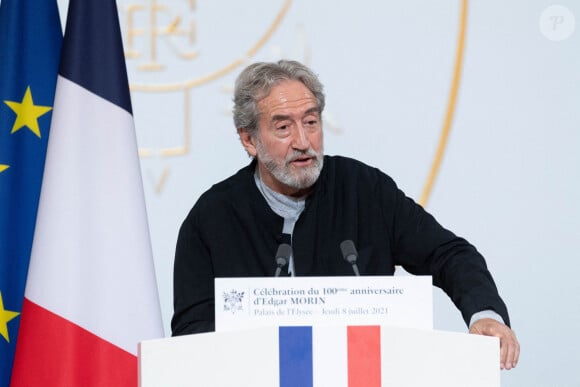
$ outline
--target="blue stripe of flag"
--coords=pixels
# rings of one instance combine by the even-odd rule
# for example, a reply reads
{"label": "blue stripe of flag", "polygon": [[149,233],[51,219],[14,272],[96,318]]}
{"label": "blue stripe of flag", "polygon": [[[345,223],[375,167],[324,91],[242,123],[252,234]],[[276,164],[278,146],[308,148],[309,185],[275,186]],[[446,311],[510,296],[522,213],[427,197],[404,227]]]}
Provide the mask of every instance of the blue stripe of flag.
{"label": "blue stripe of flag", "polygon": [[279,327],[279,351],[280,373],[280,387],[313,387],[313,359],[312,336],[312,327]]}
{"label": "blue stripe of flag", "polygon": [[63,44],[63,54],[59,71],[61,75],[97,95],[117,105],[132,114],[132,108],[128,86],[128,82],[116,2],[112,0],[92,1],[84,1],[70,1],[67,15],[76,15],[76,18],[67,18],[66,32]]}

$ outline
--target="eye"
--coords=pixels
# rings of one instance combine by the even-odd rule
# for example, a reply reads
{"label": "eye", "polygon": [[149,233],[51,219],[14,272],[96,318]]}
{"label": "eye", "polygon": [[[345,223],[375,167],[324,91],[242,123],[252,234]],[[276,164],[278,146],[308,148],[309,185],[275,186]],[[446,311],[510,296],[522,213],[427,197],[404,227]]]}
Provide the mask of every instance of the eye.
{"label": "eye", "polygon": [[304,119],[304,125],[311,128],[317,127],[319,125],[319,121],[317,117],[313,116],[309,116]]}
{"label": "eye", "polygon": [[291,125],[292,124],[287,121],[282,121],[277,123],[276,123],[274,127],[275,132],[274,132],[277,137],[288,137],[291,131]]}

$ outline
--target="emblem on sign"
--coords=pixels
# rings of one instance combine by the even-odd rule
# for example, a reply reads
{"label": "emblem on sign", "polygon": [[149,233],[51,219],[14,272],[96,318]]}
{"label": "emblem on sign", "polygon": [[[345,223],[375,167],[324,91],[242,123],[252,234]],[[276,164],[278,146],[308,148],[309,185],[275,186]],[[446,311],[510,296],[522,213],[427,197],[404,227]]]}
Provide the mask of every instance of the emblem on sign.
{"label": "emblem on sign", "polygon": [[244,296],[245,292],[239,292],[236,290],[231,290],[223,293],[224,305],[224,311],[229,311],[233,314],[244,309],[242,303]]}

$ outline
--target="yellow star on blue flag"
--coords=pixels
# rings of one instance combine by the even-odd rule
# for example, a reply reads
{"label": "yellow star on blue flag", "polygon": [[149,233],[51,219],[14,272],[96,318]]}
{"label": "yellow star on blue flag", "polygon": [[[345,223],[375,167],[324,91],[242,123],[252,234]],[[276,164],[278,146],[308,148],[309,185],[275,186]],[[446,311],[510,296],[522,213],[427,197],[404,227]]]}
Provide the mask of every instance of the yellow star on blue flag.
{"label": "yellow star on blue flag", "polygon": [[53,103],[62,42],[61,24],[56,0],[0,0],[0,292],[0,387],[9,387],[14,356],[18,340],[19,327],[37,210],[40,192]]}
{"label": "yellow star on blue flag", "polygon": [[0,290],[0,335],[8,342],[10,342],[8,331],[8,322],[10,321],[19,315],[19,312],[10,311],[5,309],[2,296],[2,292]]}
{"label": "yellow star on blue flag", "polygon": [[30,86],[28,86],[23,97],[21,102],[9,101],[4,101],[6,105],[8,105],[16,115],[16,119],[12,128],[11,133],[14,133],[24,127],[28,127],[38,138],[41,138],[41,134],[38,122],[38,118],[53,109],[49,106],[45,106],[35,105],[31,94]]}

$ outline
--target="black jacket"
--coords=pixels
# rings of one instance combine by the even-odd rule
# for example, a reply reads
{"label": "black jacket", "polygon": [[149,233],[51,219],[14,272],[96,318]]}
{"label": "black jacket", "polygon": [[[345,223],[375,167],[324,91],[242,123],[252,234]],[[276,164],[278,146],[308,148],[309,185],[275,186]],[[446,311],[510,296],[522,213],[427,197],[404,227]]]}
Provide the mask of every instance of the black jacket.
{"label": "black jacket", "polygon": [[[393,180],[379,170],[352,159],[336,156],[325,156],[323,170],[295,226],[292,238],[295,272],[301,276],[352,275],[352,267],[342,259],[339,243],[347,239],[353,240],[359,252],[358,264],[361,275],[392,275],[395,265],[402,265],[409,273],[432,276],[434,285],[443,289],[462,313],[467,324],[474,313],[488,309],[495,310],[509,326],[507,309],[501,299],[483,258],[470,243],[440,226],[430,214],[399,190]],[[282,233],[283,219],[273,212],[256,186],[254,179],[255,161],[231,177],[215,185],[201,196],[182,224],[177,243],[174,271],[174,315],[172,321],[172,335],[177,335],[214,330],[214,277],[272,276],[276,267],[274,256],[279,245],[285,237]]]}

